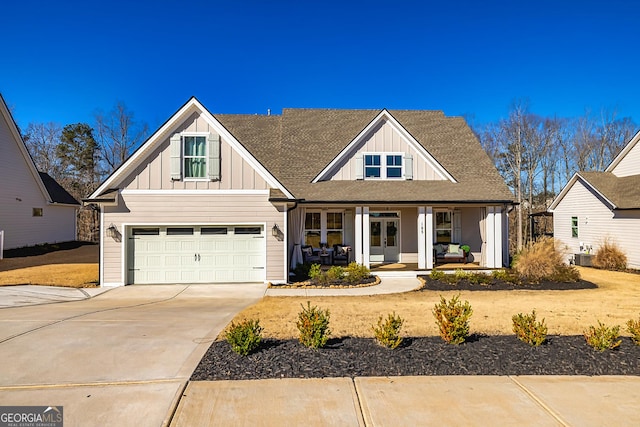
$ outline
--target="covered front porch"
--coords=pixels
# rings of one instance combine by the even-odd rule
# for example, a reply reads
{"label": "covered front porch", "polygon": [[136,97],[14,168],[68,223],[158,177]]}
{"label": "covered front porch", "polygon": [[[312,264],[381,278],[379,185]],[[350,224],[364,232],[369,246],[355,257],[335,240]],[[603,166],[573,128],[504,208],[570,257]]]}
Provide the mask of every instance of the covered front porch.
{"label": "covered front porch", "polygon": [[[290,268],[294,269],[296,265],[305,261],[302,251],[302,247],[325,248],[331,251],[335,246],[349,246],[349,259],[373,269],[427,271],[435,267],[449,269],[500,268],[508,264],[508,226],[506,205],[493,205],[467,204],[444,206],[440,205],[384,206],[330,206],[299,205],[288,212],[288,251]],[[468,246],[464,259],[452,261],[436,258],[434,248],[436,244],[439,251],[451,245],[451,249],[461,245]]]}

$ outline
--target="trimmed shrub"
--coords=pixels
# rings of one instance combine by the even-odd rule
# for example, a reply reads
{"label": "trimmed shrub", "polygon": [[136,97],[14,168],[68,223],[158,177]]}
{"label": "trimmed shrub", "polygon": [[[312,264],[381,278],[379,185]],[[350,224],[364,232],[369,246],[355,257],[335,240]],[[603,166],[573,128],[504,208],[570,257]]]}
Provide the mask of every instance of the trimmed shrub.
{"label": "trimmed shrub", "polygon": [[467,300],[462,304],[457,295],[447,302],[444,297],[440,296],[440,303],[436,304],[432,312],[436,320],[441,338],[446,342],[452,344],[459,344],[465,341],[469,334],[469,320],[473,311]]}
{"label": "trimmed shrub", "polygon": [[328,309],[323,311],[316,306],[311,306],[308,300],[306,309],[303,305],[302,310],[298,315],[298,320],[296,325],[300,333],[299,340],[304,346],[311,348],[320,348],[324,346],[328,340],[330,334],[329,323],[330,313]]}
{"label": "trimmed shrub", "polygon": [[322,285],[328,283],[329,280],[326,274],[322,271],[321,266],[320,264],[313,264],[310,269],[309,271],[309,275],[310,279]]}
{"label": "trimmed shrub", "polygon": [[624,271],[627,267],[627,257],[615,242],[608,238],[603,242],[598,250],[595,254],[592,260],[593,266],[601,269],[619,271]]}
{"label": "trimmed shrub", "polygon": [[298,263],[294,270],[293,271],[295,275],[297,280],[301,281],[309,279],[310,277],[309,273],[311,268],[313,264],[306,262],[304,263]]}
{"label": "trimmed shrub", "polygon": [[356,262],[351,262],[344,270],[346,274],[345,280],[351,284],[357,284],[370,276],[370,270],[365,266]]}
{"label": "trimmed shrub", "polygon": [[619,338],[619,326],[608,327],[598,320],[599,327],[590,326],[589,330],[585,331],[584,335],[587,343],[596,350],[603,352],[609,349],[613,349],[617,347],[621,344],[621,340]]}
{"label": "trimmed shrub", "polygon": [[233,322],[231,324],[225,335],[226,340],[230,345],[233,351],[243,356],[246,356],[258,348],[261,342],[261,336],[262,328],[259,324],[259,320],[245,320],[237,324]]}
{"label": "trimmed shrub", "polygon": [[344,278],[344,271],[343,267],[339,266],[331,266],[326,273],[327,279],[330,281],[340,280]]}
{"label": "trimmed shrub", "polygon": [[632,340],[636,345],[640,345],[640,317],[637,321],[632,319],[627,322],[627,327],[628,331],[631,335]]}
{"label": "trimmed shrub", "polygon": [[457,283],[458,282],[462,280],[469,279],[469,278],[472,274],[468,272],[461,269],[456,269],[453,276],[455,276],[454,277]]}
{"label": "trimmed shrub", "polygon": [[575,268],[568,266],[564,263],[564,255],[559,249],[554,239],[548,237],[544,237],[529,245],[516,256],[513,267],[521,278],[534,283],[538,283],[543,280],[556,280],[558,276],[567,277],[579,278],[579,274]]}
{"label": "trimmed shrub", "polygon": [[516,335],[518,339],[533,346],[539,346],[545,342],[547,333],[547,328],[543,320],[538,322],[536,319],[536,313],[534,309],[531,314],[524,314],[520,313],[512,317],[513,325],[513,331]]}
{"label": "trimmed shrub", "polygon": [[381,345],[390,349],[395,349],[402,343],[403,339],[399,334],[404,321],[400,316],[396,316],[395,311],[391,314],[388,314],[387,318],[383,323],[383,316],[380,316],[377,323],[377,327],[372,325],[372,327],[376,341]]}
{"label": "trimmed shrub", "polygon": [[431,279],[433,280],[437,280],[442,281],[446,280],[446,276],[447,276],[445,272],[433,268],[431,271],[430,276]]}

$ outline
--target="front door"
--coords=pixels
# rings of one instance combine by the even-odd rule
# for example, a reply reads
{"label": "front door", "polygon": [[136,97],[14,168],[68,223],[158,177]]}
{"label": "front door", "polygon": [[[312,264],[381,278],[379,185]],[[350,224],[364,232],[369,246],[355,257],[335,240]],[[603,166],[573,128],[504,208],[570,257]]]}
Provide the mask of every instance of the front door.
{"label": "front door", "polygon": [[374,263],[387,262],[399,262],[399,244],[398,240],[399,232],[399,218],[394,218],[374,217],[370,219],[370,262]]}

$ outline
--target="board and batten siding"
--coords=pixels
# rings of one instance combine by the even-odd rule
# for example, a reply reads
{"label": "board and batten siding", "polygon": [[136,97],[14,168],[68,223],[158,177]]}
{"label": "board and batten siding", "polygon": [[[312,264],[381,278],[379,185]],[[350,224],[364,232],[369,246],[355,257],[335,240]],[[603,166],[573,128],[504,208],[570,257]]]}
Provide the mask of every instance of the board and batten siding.
{"label": "board and batten siding", "polygon": [[221,143],[221,171],[220,180],[182,180],[172,181],[171,176],[170,136],[176,133],[185,132],[213,132],[208,123],[198,114],[194,112],[182,125],[169,135],[162,142],[129,176],[127,180],[122,184],[121,188],[140,190],[159,190],[163,189],[182,190],[222,190],[237,189],[260,190],[269,188],[266,182],[247,161],[222,138]]}
{"label": "board and batten siding", "polygon": [[[568,246],[567,258],[580,252],[580,242],[593,247],[593,251],[596,252],[604,240],[609,238],[626,254],[629,268],[640,268],[640,212],[635,210],[625,211],[612,211],[602,199],[587,188],[581,180],[577,180],[554,210],[554,235],[557,240]],[[578,238],[572,237],[571,221],[572,217],[578,217]]]}
{"label": "board and batten siding", "polygon": [[103,216],[105,227],[113,223],[123,235],[120,242],[103,235],[103,255],[104,269],[103,284],[112,285],[126,284],[127,276],[123,277],[123,267],[126,267],[127,236],[124,228],[125,224],[142,226],[147,225],[163,226],[168,225],[211,225],[266,224],[265,232],[266,244],[266,281],[281,281],[287,279],[283,277],[285,261],[284,248],[285,242],[277,239],[271,235],[271,229],[276,222],[283,230],[285,215],[268,201],[268,195],[196,195],[122,194],[122,199],[119,207],[105,207]]}
{"label": "board and batten siding", "polygon": [[[33,171],[19,146],[22,142],[16,140],[5,117],[0,113],[0,183],[0,230],[4,230],[4,249],[8,249],[45,243],[51,243],[76,240],[76,209],[72,206],[57,206],[49,204],[38,184],[39,177],[34,176]],[[43,208],[43,217],[33,217],[33,208]]]}
{"label": "board and batten siding", "polygon": [[[425,162],[415,149],[407,144],[406,140],[386,121],[372,129],[366,137],[365,141],[357,151],[357,154],[364,153],[404,153],[413,156],[413,180],[440,180],[444,179],[437,174],[432,166]],[[337,171],[331,178],[331,180],[356,180],[355,154],[336,167]]]}
{"label": "board and batten siding", "polygon": [[633,147],[620,161],[611,171],[615,175],[619,177],[623,177],[640,174],[640,143],[636,143]]}

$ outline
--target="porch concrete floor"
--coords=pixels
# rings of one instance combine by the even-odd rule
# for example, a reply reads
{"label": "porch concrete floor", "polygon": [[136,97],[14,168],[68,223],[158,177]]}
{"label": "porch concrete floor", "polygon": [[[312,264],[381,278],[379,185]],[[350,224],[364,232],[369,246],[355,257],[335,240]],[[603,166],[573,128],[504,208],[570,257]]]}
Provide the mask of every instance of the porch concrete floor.
{"label": "porch concrete floor", "polygon": [[[372,272],[385,271],[414,271],[419,273],[423,272],[426,274],[430,272],[430,270],[424,269],[419,269],[417,263],[388,263],[384,264],[372,264],[370,268]],[[473,270],[482,269],[478,263],[460,263],[442,263],[433,265],[440,270],[454,270],[458,269],[467,270]]]}

